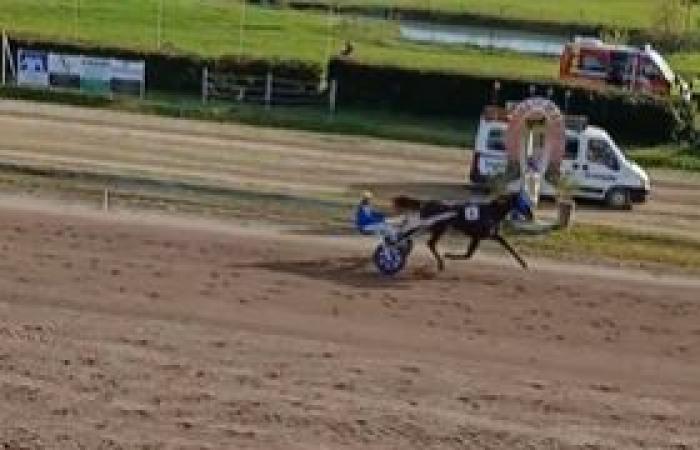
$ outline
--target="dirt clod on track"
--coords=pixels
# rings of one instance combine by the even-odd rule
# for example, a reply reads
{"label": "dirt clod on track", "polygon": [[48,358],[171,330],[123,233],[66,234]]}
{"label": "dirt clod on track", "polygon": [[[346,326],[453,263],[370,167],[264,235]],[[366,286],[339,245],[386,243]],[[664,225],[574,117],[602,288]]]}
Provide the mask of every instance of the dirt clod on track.
{"label": "dirt clod on track", "polygon": [[518,449],[523,448],[700,448],[700,299],[693,279],[676,285],[646,277],[616,277],[615,273],[581,275],[580,270],[551,270],[537,265],[530,273],[480,257],[469,263],[451,263],[446,273],[434,274],[421,248],[402,277],[392,280],[379,278],[368,264],[372,242],[306,236],[170,218],[106,215],[38,206],[32,209],[0,205],[0,445],[4,448],[219,448],[223,449],[428,448]]}

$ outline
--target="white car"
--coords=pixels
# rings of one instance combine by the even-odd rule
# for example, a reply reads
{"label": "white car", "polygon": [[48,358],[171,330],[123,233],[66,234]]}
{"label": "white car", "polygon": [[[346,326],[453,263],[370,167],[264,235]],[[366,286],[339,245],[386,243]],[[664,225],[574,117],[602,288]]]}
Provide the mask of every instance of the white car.
{"label": "white car", "polygon": [[[628,207],[633,203],[641,203],[645,201],[651,189],[649,176],[640,166],[626,158],[624,154],[607,133],[601,128],[585,124],[573,129],[567,127],[565,153],[561,166],[561,174],[569,178],[576,187],[574,197],[605,201],[611,207],[617,208]],[[499,120],[489,120],[482,118],[479,125],[469,177],[473,183],[482,183],[494,176],[505,172],[507,163],[505,139],[507,123]],[[554,188],[548,184],[543,184],[541,194],[547,196],[555,195]]]}

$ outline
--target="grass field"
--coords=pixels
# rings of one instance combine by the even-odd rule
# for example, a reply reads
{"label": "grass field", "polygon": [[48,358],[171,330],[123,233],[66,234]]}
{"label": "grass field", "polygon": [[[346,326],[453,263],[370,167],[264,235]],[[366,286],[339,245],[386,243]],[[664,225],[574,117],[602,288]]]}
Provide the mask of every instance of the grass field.
{"label": "grass field", "polygon": [[[378,0],[317,0],[318,4],[363,5],[384,7],[391,5],[412,9],[475,14],[493,17],[520,20],[531,20],[561,23],[591,25],[602,25],[618,28],[646,28],[652,25],[658,14],[660,0],[548,0],[487,0]],[[695,25],[700,17],[700,9],[695,6],[690,9],[689,23]]]}
{"label": "grass field", "polygon": [[[347,38],[354,43],[355,57],[361,61],[414,68],[485,74],[492,76],[547,79],[557,77],[558,65],[556,59],[498,51],[486,51],[472,48],[408,43],[399,39],[397,25],[290,10],[275,10],[250,6],[243,8],[240,2],[225,0],[164,0],[161,37],[162,47],[167,50],[213,56],[242,53],[259,57],[293,58],[324,64],[331,55],[338,52]],[[7,30],[63,40],[79,39],[114,46],[153,50],[157,48],[158,0],[152,0],[79,0],[3,0],[0,10],[0,26]],[[560,2],[526,2],[506,1],[480,2],[469,0],[434,0],[430,5],[441,8],[459,7],[486,14],[508,12],[516,17],[552,17],[559,21],[589,17],[604,17],[611,20],[629,14],[629,21],[642,20],[651,9],[652,0],[606,2],[599,0],[585,3],[583,17],[571,4],[572,0]],[[700,73],[700,54],[684,53],[670,56],[670,62],[678,72],[691,76]],[[409,4],[414,0],[395,0]],[[242,15],[244,16],[242,34],[240,26]],[[340,0],[363,2],[376,0]],[[573,11],[571,18],[566,14]]]}
{"label": "grass field", "polygon": [[[410,44],[399,40],[396,25],[343,18],[286,10],[276,10],[247,6],[244,11],[240,3],[223,0],[166,0],[162,25],[162,41],[166,49],[212,56],[243,53],[255,56],[299,59],[324,64],[330,55],[338,52],[347,38],[353,41],[357,58],[363,61],[401,66],[527,78],[554,78],[558,67],[553,59],[528,56],[503,52],[485,52],[481,50],[443,46]],[[107,1],[101,0],[81,0],[77,21],[74,0],[4,0],[0,12],[0,26],[10,31],[27,33],[65,40],[79,39],[116,46],[143,49],[155,49],[157,41],[157,2],[136,0]],[[245,14],[242,41],[240,25],[242,14]]]}

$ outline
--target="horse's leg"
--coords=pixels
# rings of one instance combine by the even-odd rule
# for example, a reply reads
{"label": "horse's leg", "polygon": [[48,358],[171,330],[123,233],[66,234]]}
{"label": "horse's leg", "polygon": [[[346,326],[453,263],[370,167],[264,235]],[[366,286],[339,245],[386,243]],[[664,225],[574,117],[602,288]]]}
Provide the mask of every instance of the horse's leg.
{"label": "horse's leg", "polygon": [[445,254],[445,258],[456,260],[466,260],[471,258],[479,246],[481,239],[474,236],[473,235],[467,251],[465,254]]}
{"label": "horse's leg", "polygon": [[494,234],[493,239],[500,243],[503,247],[507,249],[512,256],[519,262],[523,269],[528,269],[528,265],[506,240],[499,234]]}
{"label": "horse's leg", "polygon": [[447,226],[440,226],[432,230],[431,236],[427,243],[428,248],[429,248],[431,253],[437,261],[438,268],[439,272],[444,270],[444,262],[442,258],[435,248],[438,242],[447,230]]}

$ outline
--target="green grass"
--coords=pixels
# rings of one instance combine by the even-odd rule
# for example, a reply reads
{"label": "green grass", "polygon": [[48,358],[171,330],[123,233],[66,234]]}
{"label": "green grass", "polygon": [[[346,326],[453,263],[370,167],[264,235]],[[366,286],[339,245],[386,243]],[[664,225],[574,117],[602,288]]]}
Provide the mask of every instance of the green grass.
{"label": "green grass", "polygon": [[[162,39],[165,49],[210,56],[244,53],[255,57],[297,59],[325,64],[330,56],[337,53],[346,39],[352,40],[355,47],[355,57],[362,61],[414,68],[447,70],[455,72],[478,73],[496,76],[514,76],[524,78],[554,78],[558,75],[556,59],[521,55],[505,52],[492,52],[449,46],[412,44],[399,40],[397,24],[375,22],[336,17],[331,20],[326,15],[285,10],[276,10],[246,6],[242,42],[239,25],[243,9],[239,2],[224,0],[165,0]],[[80,12],[76,28],[74,0],[3,0],[0,10],[0,26],[12,32],[27,33],[60,40],[73,40],[77,37],[82,40],[108,45],[146,50],[156,49],[157,0],[80,0]]]}
{"label": "green grass", "polygon": [[700,269],[700,242],[684,237],[666,236],[658,234],[637,232],[606,226],[577,224],[569,230],[555,232],[543,238],[519,237],[514,238],[518,245],[532,253],[555,258],[562,258],[579,259],[583,256],[622,261],[630,261],[653,264],[667,265],[696,270]]}
{"label": "green grass", "polygon": [[171,115],[236,122],[257,125],[313,131],[356,135],[432,144],[463,147],[472,145],[475,136],[477,123],[472,119],[462,120],[451,117],[420,117],[413,115],[387,111],[350,108],[342,108],[331,115],[325,105],[311,106],[275,106],[268,110],[264,106],[245,104],[232,104],[228,102],[211,103],[205,106],[196,98],[190,98],[165,94],[153,93],[146,102],[126,99],[115,106],[138,111],[149,111]]}
{"label": "green grass", "polygon": [[679,52],[668,56],[667,60],[674,70],[689,80],[700,76],[700,53],[690,52]]}
{"label": "green grass", "polygon": [[648,168],[664,168],[700,172],[700,150],[670,145],[666,145],[643,149],[638,149],[630,151],[628,156],[642,166]]}
{"label": "green grass", "polygon": [[22,88],[0,88],[0,98],[52,102],[80,106],[95,107],[153,114],[165,116],[217,121],[227,121],[272,127],[385,138],[411,142],[463,147],[472,145],[477,125],[474,120],[463,120],[452,117],[421,117],[389,111],[342,108],[332,116],[325,105],[284,107],[275,106],[268,110],[264,106],[213,101],[203,106],[199,98],[160,93],[149,93],[145,101],[134,98],[118,98],[112,101],[103,97],[97,97],[77,92],[51,92]]}
{"label": "green grass", "polygon": [[[618,28],[646,28],[652,25],[658,14],[659,5],[662,0],[517,0],[349,0],[316,0],[317,3],[328,4],[373,6],[386,7],[390,6],[453,13],[468,13],[515,20],[532,20],[559,23],[591,25],[601,25]],[[695,25],[700,15],[700,8],[692,7],[690,22]]]}
{"label": "green grass", "polygon": [[[328,15],[281,9],[277,10],[250,6],[243,8],[240,2],[228,0],[165,0],[161,40],[163,49],[209,56],[217,56],[243,53],[254,57],[297,59],[325,64],[329,57],[339,51],[347,38],[355,45],[355,58],[365,62],[412,68],[483,74],[487,76],[550,79],[558,77],[557,59],[499,51],[488,51],[458,46],[416,44],[400,40],[397,25],[336,16],[329,20]],[[81,0],[77,22],[75,12],[76,0],[2,0],[0,11],[0,26],[11,32],[19,32],[60,40],[82,40],[107,45],[152,51],[157,48],[157,22],[158,0]],[[432,8],[458,8],[482,14],[501,14],[501,10],[512,18],[550,18],[559,22],[585,21],[587,17],[616,21],[625,16],[626,23],[633,24],[652,13],[651,0],[588,1],[581,5],[573,0],[528,2],[517,0],[432,0]],[[686,74],[700,74],[700,53],[681,53],[670,57],[671,64],[680,72]],[[346,2],[389,4],[383,0],[339,0]],[[398,4],[418,6],[417,0],[394,0]],[[240,25],[243,12],[245,17],[241,41]]]}

